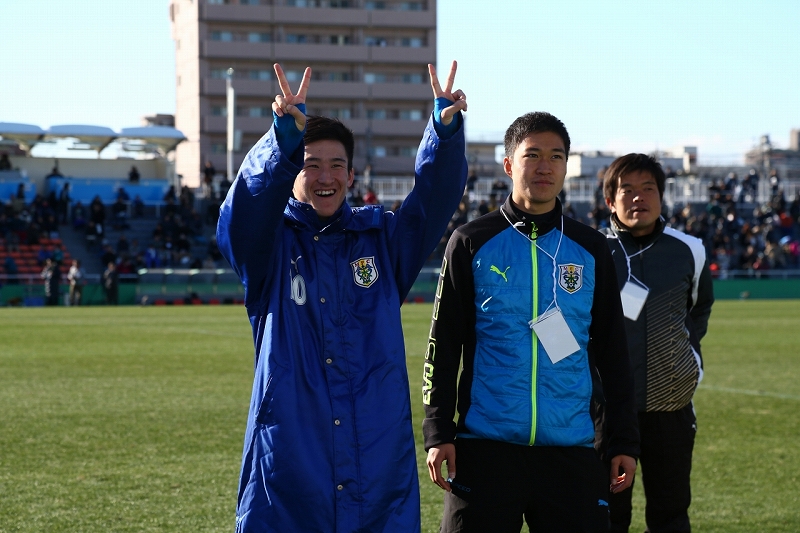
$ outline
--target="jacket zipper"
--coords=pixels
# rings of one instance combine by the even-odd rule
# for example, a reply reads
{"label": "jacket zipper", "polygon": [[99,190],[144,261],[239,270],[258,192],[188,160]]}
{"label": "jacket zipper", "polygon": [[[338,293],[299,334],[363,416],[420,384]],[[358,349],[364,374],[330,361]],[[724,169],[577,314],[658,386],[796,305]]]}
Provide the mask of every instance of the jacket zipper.
{"label": "jacket zipper", "polygon": [[[531,328],[532,343],[531,380],[531,419],[530,438],[529,445],[534,445],[536,434],[537,411],[536,390],[538,363],[538,337]],[[532,281],[532,318],[534,322],[538,316],[538,269],[537,250],[535,242],[538,228],[532,222],[530,235],[531,243]]]}

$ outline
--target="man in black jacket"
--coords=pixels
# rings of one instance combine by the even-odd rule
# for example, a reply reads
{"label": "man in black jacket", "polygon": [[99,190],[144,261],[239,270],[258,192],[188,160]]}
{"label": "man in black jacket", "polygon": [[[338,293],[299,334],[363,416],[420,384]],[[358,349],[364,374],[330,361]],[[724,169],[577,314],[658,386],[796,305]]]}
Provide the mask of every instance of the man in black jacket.
{"label": "man in black jacket", "polygon": [[[609,228],[604,229],[615,263],[626,322],[626,332],[634,376],[641,443],[640,459],[647,500],[645,514],[648,531],[652,533],[691,531],[688,512],[691,499],[690,486],[691,461],[696,428],[692,397],[703,375],[700,341],[705,334],[714,298],[711,277],[704,247],[700,240],[666,226],[660,212],[666,176],[659,163],[652,157],[642,154],[629,154],[615,160],[605,173],[603,185],[605,201],[611,211]],[[612,531],[627,532],[631,521],[631,490],[611,495],[610,506]]]}

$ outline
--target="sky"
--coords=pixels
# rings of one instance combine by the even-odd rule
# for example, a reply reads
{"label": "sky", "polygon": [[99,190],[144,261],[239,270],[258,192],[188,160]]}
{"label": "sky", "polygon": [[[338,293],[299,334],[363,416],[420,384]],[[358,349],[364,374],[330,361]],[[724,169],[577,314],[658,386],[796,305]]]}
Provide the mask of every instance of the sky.
{"label": "sky", "polygon": [[[800,0],[611,0],[438,0],[437,62],[441,76],[454,58],[460,62],[455,85],[466,93],[469,107],[466,123],[468,139],[501,142],[504,129],[518,116],[530,111],[548,111],[561,119],[569,130],[574,151],[599,150],[618,154],[697,146],[700,165],[740,164],[746,151],[756,145],[762,135],[769,135],[775,148],[788,148],[790,129],[800,127],[800,46],[796,40],[800,21]],[[175,60],[168,13],[169,0],[1,0],[0,5],[0,121],[40,125],[87,124],[119,128],[139,126],[143,115],[175,112]],[[274,96],[265,94],[265,105]]]}

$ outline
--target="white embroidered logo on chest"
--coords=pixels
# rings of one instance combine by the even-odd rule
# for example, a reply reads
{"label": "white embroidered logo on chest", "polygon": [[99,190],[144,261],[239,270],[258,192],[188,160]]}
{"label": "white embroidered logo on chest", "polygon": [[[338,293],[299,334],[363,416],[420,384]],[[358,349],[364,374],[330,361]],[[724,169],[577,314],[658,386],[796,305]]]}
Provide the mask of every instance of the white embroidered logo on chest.
{"label": "white embroidered logo on chest", "polygon": [[373,256],[358,259],[350,263],[353,273],[353,277],[356,285],[366,288],[370,287],[379,278],[379,273]]}
{"label": "white embroidered logo on chest", "polygon": [[567,264],[562,265],[558,265],[559,269],[559,275],[558,284],[562,289],[571,294],[577,292],[582,286],[583,278],[582,273],[583,269],[583,265]]}

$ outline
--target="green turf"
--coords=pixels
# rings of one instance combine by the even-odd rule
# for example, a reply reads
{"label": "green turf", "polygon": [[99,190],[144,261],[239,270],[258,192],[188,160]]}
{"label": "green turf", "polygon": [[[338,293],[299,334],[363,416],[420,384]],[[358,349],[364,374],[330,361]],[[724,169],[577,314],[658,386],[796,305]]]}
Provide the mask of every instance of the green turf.
{"label": "green turf", "polygon": [[[252,377],[252,339],[242,307],[157,307],[0,309],[0,532],[139,532],[232,531],[238,470]],[[707,375],[696,398],[699,426],[693,478],[694,498],[691,513],[696,532],[800,532],[800,449],[796,444],[800,435],[800,357],[800,301],[776,301],[727,301],[716,303],[704,349]],[[430,304],[403,307],[416,428],[422,415],[420,396],[422,358],[429,327]],[[441,511],[441,491],[427,480],[423,451],[418,440],[422,487],[423,532],[436,532]],[[641,487],[637,484],[635,531],[643,531]]]}

